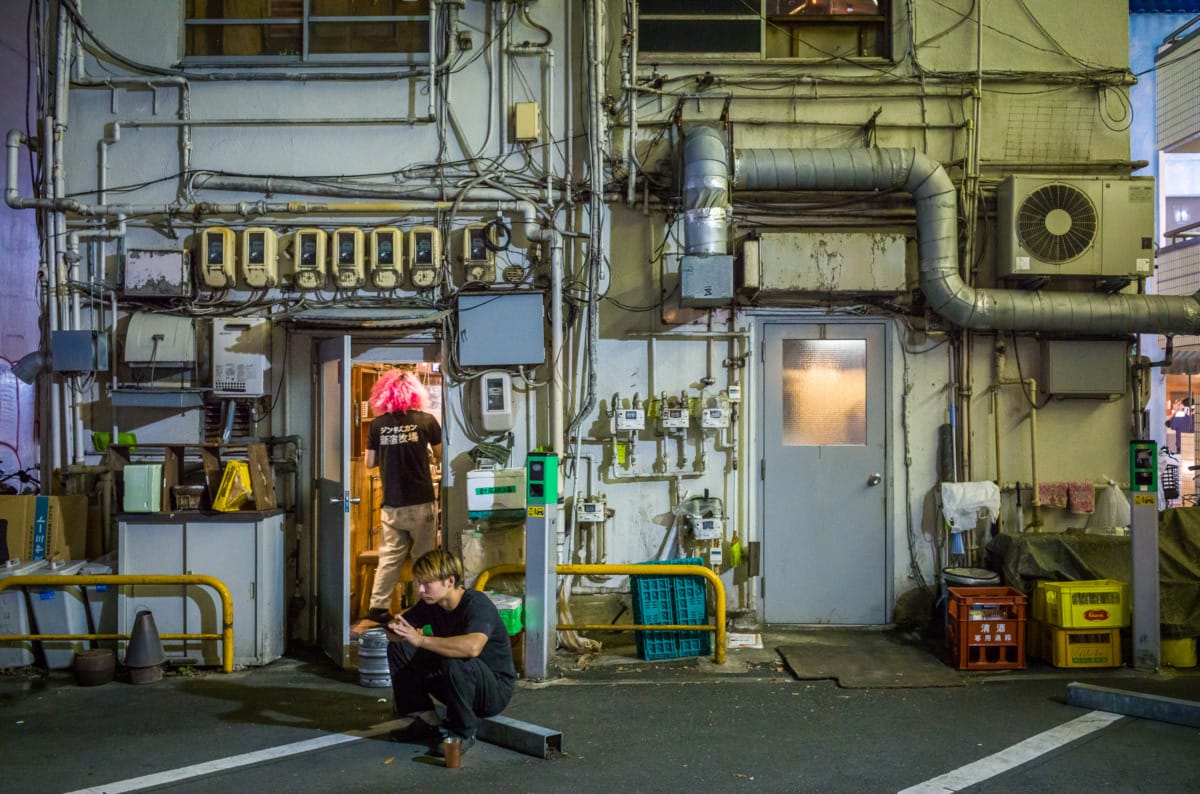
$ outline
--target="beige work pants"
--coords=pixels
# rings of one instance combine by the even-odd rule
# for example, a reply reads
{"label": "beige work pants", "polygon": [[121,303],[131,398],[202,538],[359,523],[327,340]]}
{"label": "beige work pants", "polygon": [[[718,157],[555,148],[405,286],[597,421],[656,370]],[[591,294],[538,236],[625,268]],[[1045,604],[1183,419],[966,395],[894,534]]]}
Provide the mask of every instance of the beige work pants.
{"label": "beige work pants", "polygon": [[433,502],[419,505],[391,508],[384,505],[381,510],[382,535],[378,561],[369,607],[386,609],[390,607],[392,593],[397,583],[405,558],[411,553],[413,560],[434,549],[436,541],[436,522]]}

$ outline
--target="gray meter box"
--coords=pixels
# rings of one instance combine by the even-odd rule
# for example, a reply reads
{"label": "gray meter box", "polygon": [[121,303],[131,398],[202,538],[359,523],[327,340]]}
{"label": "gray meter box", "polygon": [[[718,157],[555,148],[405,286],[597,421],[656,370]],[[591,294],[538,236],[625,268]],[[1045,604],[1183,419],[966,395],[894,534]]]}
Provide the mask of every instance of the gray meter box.
{"label": "gray meter box", "polygon": [[87,372],[108,371],[108,335],[92,331],[56,330],[51,332],[51,367],[54,372]]}
{"label": "gray meter box", "polygon": [[457,303],[458,347],[458,363],[462,366],[488,366],[539,365],[546,361],[544,324],[547,310],[544,304],[545,294],[537,290],[505,293],[460,293]]}
{"label": "gray meter box", "polygon": [[710,254],[708,255],[684,255],[680,261],[681,297],[680,304],[687,307],[707,307],[727,305],[733,301],[733,256]]}
{"label": "gray meter box", "polygon": [[1048,394],[1064,397],[1081,397],[1104,398],[1122,394],[1128,389],[1128,372],[1129,344],[1124,341],[1092,340],[1048,340],[1043,343],[1043,380],[1039,384]]}

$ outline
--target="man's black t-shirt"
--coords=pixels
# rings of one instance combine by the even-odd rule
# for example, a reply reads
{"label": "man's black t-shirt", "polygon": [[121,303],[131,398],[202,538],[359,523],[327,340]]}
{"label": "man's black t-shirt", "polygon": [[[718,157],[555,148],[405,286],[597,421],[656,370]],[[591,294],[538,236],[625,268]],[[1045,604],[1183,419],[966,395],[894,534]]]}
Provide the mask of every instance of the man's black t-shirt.
{"label": "man's black t-shirt", "polygon": [[389,413],[374,419],[369,428],[367,448],[376,452],[376,459],[381,471],[383,490],[383,504],[388,507],[403,507],[434,502],[435,497],[427,447],[442,444],[441,428],[436,419],[426,412],[415,410]]}
{"label": "man's black t-shirt", "polygon": [[517,678],[507,631],[496,607],[487,595],[475,590],[465,590],[456,610],[448,611],[435,604],[419,603],[404,614],[404,618],[419,631],[426,625],[430,625],[434,636],[445,637],[476,633],[486,634],[488,639],[478,658],[498,676],[512,681]]}

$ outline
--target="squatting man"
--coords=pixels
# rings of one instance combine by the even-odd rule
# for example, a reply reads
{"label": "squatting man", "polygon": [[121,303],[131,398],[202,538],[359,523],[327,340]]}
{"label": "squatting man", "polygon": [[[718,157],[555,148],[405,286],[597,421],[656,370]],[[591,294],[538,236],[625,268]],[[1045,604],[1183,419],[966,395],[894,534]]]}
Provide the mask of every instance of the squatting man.
{"label": "squatting man", "polygon": [[[508,705],[515,687],[516,674],[508,634],[497,608],[485,593],[463,588],[463,564],[454,554],[440,549],[423,554],[412,566],[420,602],[387,625],[396,636],[390,641],[387,654],[394,695],[394,712],[412,717],[410,724],[391,733],[399,741],[435,740],[443,736],[459,737],[464,754],[475,742],[479,718],[497,715]],[[446,725],[440,726],[431,696],[446,705]],[[441,755],[441,741],[433,746],[433,755]]]}

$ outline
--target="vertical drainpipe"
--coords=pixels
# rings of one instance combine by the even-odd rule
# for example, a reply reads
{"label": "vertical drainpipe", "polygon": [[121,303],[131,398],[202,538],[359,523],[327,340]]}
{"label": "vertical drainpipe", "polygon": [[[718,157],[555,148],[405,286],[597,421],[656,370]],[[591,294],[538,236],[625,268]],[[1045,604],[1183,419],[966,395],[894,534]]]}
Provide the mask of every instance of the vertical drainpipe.
{"label": "vertical drainpipe", "polygon": [[727,150],[723,134],[712,126],[695,126],[686,132],[684,142],[684,254],[727,254],[729,245],[730,183]]}

